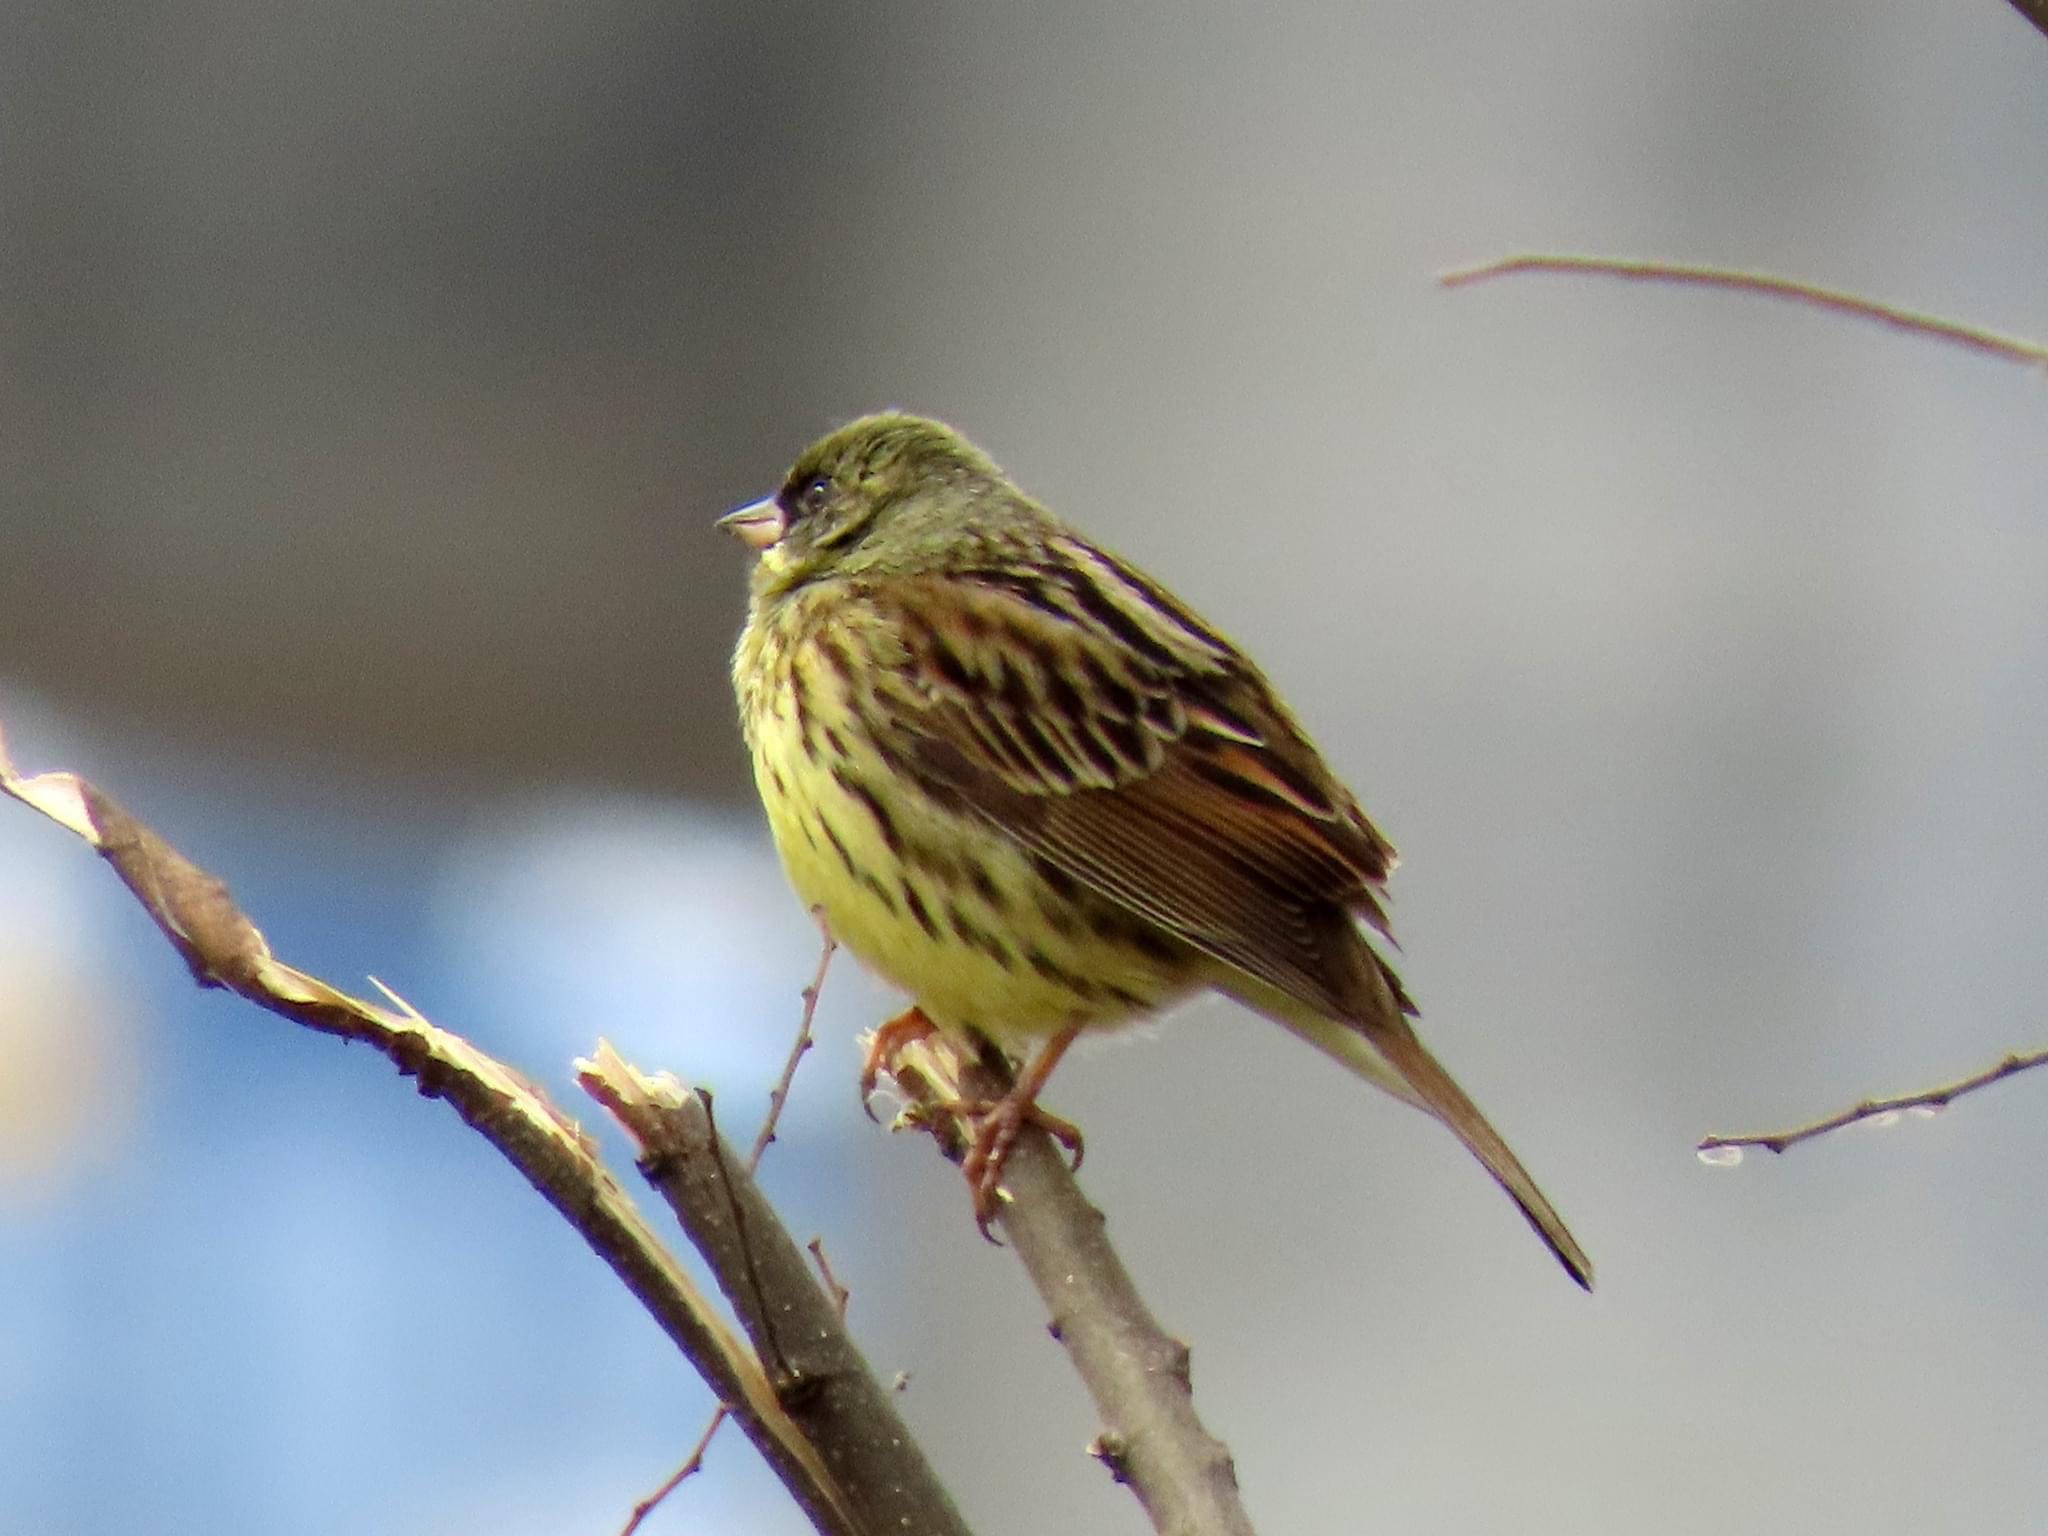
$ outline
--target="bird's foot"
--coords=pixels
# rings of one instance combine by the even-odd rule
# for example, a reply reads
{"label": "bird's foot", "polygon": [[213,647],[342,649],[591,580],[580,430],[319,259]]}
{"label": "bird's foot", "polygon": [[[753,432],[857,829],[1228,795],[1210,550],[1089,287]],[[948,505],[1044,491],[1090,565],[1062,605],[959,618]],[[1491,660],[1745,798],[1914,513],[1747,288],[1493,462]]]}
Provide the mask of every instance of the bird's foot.
{"label": "bird's foot", "polygon": [[937,1029],[919,1007],[914,1006],[879,1026],[871,1037],[863,1058],[858,1084],[861,1106],[871,1120],[876,1120],[871,1104],[881,1072],[892,1068],[896,1057],[907,1045],[928,1039]]}
{"label": "bird's foot", "polygon": [[1027,1083],[1020,1083],[997,1100],[958,1104],[955,1110],[973,1124],[962,1168],[970,1189],[977,1227],[986,1240],[997,1241],[990,1229],[1002,1199],[1001,1183],[1005,1167],[1021,1131],[1028,1125],[1043,1131],[1071,1154],[1071,1169],[1079,1169],[1084,1151],[1084,1136],[1075,1124],[1042,1108],[1026,1090]]}

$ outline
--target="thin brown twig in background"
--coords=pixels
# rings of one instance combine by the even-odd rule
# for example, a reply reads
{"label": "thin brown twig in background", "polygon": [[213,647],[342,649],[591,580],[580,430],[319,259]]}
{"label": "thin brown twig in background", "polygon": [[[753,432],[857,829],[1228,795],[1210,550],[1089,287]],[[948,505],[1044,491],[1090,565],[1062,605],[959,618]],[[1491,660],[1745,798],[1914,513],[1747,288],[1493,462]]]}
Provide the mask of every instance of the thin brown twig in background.
{"label": "thin brown twig in background", "polygon": [[[1020,1131],[1004,1170],[1003,1194],[994,1217],[1046,1305],[1054,1334],[1070,1355],[1105,1424],[1090,1451],[1136,1494],[1157,1531],[1175,1536],[1252,1536],[1227,1447],[1207,1431],[1193,1408],[1187,1347],[1159,1328],[1107,1238],[1103,1216],[1082,1194],[1065,1159],[1044,1130],[1029,1124]],[[965,1152],[969,1130],[957,1106],[995,1102],[1010,1084],[989,1065],[970,1061],[940,1034],[903,1045],[888,1068],[910,1101],[909,1122],[930,1131],[943,1152],[956,1162]]]}
{"label": "thin brown twig in background", "polygon": [[2048,346],[1881,303],[1857,295],[1796,280],[1745,271],[1684,264],[1562,254],[1521,254],[1439,275],[1443,287],[1458,287],[1519,273],[1589,274],[1674,285],[1698,286],[1784,298],[1812,307],[1877,323],[1906,332],[1942,340],[2009,361],[2048,369]]}
{"label": "thin brown twig in background", "polygon": [[13,769],[0,734],[0,790],[80,837],[106,860],[182,958],[199,985],[222,987],[279,1016],[322,1033],[367,1043],[383,1054],[428,1097],[441,1098],[506,1158],[606,1262],[709,1383],[818,1530],[855,1536],[864,1529],[822,1451],[788,1413],[755,1354],[737,1338],[647,1226],[625,1192],[598,1160],[590,1140],[523,1075],[409,1009],[389,1010],[357,999],[279,960],[219,879],[200,869],[96,787],[73,773],[51,772],[24,778]]}
{"label": "thin brown twig in background", "polygon": [[621,1530],[620,1536],[633,1536],[648,1516],[684,1482],[701,1470],[709,1445],[728,1414],[726,1407],[721,1403],[711,1416],[692,1451],[663,1484],[636,1504],[628,1520]]}
{"label": "thin brown twig in background", "polygon": [[2045,37],[2048,37],[2048,0],[2010,0],[2013,7]]}
{"label": "thin brown twig in background", "polygon": [[2048,1064],[2048,1049],[2010,1054],[1994,1066],[1955,1082],[1887,1099],[1866,1099],[1853,1107],[1814,1122],[1787,1130],[1739,1135],[1711,1135],[1699,1141],[1697,1150],[1705,1154],[1724,1149],[1759,1147],[1778,1154],[1800,1143],[1868,1119],[1917,1108],[1939,1110],[1956,1099],[2023,1072]]}
{"label": "thin brown twig in background", "polygon": [[775,1140],[780,1117],[786,1105],[797,1067],[814,1043],[812,1028],[823,982],[837,945],[819,910],[814,909],[812,915],[820,931],[822,946],[816,970],[801,994],[802,1004],[798,1032],[780,1073],[770,1093],[768,1109],[750,1150],[746,1164],[749,1173],[757,1172],[767,1148]]}

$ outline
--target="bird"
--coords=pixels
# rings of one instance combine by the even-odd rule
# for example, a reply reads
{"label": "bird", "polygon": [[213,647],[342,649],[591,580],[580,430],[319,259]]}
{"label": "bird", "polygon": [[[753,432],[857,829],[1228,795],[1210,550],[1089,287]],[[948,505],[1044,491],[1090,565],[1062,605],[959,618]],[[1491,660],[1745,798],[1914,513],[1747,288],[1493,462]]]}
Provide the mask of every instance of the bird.
{"label": "bird", "polygon": [[1079,1131],[1036,1104],[1054,1068],[1077,1036],[1142,1020],[1204,989],[1223,993],[1282,1026],[1367,1082],[1442,1122],[1500,1185],[1575,1282],[1591,1290],[1593,1263],[1513,1152],[1415,1033],[1416,1006],[1370,934],[1392,945],[1383,895],[1397,857],[1258,668],[1229,639],[1138,568],[1056,519],[959,432],[938,421],[892,410],[850,421],[804,450],[775,493],[718,519],[756,554],[732,674],[744,736],[774,844],[794,891],[840,944],[914,1003],[878,1034],[862,1073],[864,1098],[888,1049],[934,1029],[977,1051],[991,1045],[1023,1067],[1001,1099],[977,1106],[965,1171],[983,1235],[1000,1196],[1003,1164],[1023,1124],[1043,1125],[1080,1153]]}

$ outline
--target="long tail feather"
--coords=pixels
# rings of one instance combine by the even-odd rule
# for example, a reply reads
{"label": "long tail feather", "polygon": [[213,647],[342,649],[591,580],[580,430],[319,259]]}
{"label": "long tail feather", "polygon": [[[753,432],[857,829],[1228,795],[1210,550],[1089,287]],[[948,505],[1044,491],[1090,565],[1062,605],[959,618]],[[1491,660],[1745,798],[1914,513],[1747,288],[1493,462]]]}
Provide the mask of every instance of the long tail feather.
{"label": "long tail feather", "polygon": [[1593,1281],[1593,1264],[1521,1163],[1465,1093],[1422,1044],[1404,1018],[1361,1025],[1290,1009],[1279,1018],[1296,1034],[1383,1090],[1431,1114],[1451,1130],[1503,1189],[1574,1280],[1590,1292]]}

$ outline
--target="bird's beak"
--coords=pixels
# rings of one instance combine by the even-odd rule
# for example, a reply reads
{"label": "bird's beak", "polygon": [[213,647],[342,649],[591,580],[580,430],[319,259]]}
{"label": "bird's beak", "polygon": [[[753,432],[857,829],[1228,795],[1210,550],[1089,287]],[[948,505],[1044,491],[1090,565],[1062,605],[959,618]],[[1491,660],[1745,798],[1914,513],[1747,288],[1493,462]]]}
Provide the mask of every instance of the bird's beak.
{"label": "bird's beak", "polygon": [[780,505],[771,497],[738,508],[717,520],[716,526],[738,538],[755,550],[764,550],[776,543],[786,531],[787,517]]}

